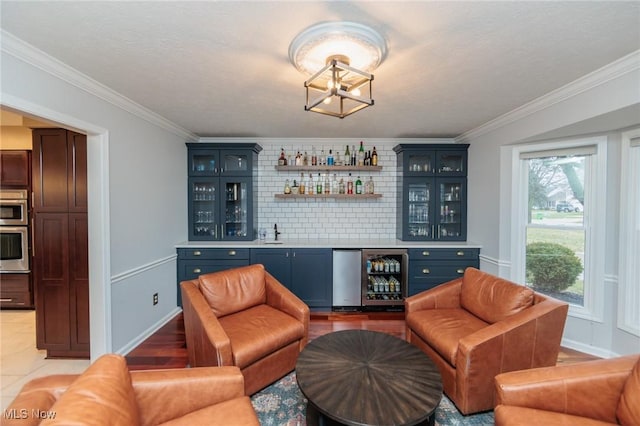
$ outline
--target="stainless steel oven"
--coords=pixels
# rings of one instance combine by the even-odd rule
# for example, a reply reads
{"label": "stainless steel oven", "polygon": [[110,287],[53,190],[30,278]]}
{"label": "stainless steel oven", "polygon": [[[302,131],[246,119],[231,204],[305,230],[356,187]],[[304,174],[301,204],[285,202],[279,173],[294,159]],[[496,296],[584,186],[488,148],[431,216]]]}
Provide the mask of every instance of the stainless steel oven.
{"label": "stainless steel oven", "polygon": [[5,273],[24,273],[29,272],[28,230],[28,226],[0,226],[0,272]]}
{"label": "stainless steel oven", "polygon": [[2,190],[0,193],[0,226],[28,226],[28,204],[27,200],[28,194],[28,190]]}

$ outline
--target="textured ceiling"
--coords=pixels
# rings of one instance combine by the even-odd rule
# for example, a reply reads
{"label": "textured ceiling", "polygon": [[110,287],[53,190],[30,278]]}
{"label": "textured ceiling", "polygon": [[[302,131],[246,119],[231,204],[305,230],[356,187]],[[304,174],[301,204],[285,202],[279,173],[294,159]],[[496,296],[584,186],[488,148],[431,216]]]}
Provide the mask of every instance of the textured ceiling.
{"label": "textured ceiling", "polygon": [[[470,130],[624,56],[640,48],[640,2],[525,2],[400,2],[332,2],[148,1],[144,2],[48,1],[1,1],[1,28],[199,136],[322,137],[453,137]],[[367,24],[385,36],[389,51],[385,62],[375,71],[374,92],[375,105],[342,120],[304,111],[304,77],[288,62],[288,44],[302,30],[318,22],[346,20]]]}

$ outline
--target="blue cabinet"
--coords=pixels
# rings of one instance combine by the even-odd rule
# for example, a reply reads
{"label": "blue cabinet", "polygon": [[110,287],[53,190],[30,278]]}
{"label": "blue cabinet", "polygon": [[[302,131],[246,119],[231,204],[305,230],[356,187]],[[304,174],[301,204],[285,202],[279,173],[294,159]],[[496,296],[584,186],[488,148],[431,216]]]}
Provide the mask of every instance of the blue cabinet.
{"label": "blue cabinet", "polygon": [[257,199],[253,182],[257,175],[257,157],[262,148],[256,144],[224,144],[188,143],[188,211],[189,241],[236,240],[254,240],[256,233],[254,227],[257,222]]}
{"label": "blue cabinet", "polygon": [[251,263],[261,263],[265,265],[265,269],[301,299],[311,308],[332,308],[332,249],[296,249],[264,248],[264,249],[251,249]]}
{"label": "blue cabinet", "polygon": [[393,148],[397,155],[398,176],[397,185],[397,238],[406,241],[466,241],[467,227],[467,144],[427,145],[400,144]]}
{"label": "blue cabinet", "polygon": [[408,297],[435,287],[446,282],[463,276],[464,270],[468,267],[479,268],[479,248],[435,248],[433,249],[409,249]]}

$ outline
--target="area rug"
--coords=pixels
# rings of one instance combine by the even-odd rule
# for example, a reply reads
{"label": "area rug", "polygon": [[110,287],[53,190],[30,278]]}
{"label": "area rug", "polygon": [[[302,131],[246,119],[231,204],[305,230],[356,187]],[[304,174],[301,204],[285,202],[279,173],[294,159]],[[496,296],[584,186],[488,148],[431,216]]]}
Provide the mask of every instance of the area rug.
{"label": "area rug", "polygon": [[[280,380],[252,396],[251,401],[262,426],[306,426],[305,415],[307,402],[298,387],[294,371]],[[447,397],[443,395],[441,402],[436,411],[436,425],[447,426],[467,425],[478,426],[489,426],[494,424],[493,412],[489,412],[466,416],[459,413],[455,406]]]}

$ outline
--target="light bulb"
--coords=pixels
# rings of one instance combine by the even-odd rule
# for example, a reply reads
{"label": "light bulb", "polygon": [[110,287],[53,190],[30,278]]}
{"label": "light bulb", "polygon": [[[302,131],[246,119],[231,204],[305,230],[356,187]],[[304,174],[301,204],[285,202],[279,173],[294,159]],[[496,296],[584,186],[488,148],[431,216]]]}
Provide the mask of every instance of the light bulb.
{"label": "light bulb", "polygon": [[327,82],[327,89],[329,89],[329,90],[333,88],[334,87],[334,83],[333,79],[332,79]]}
{"label": "light bulb", "polygon": [[355,89],[350,92],[355,96],[360,96],[361,94],[360,89],[358,88]]}
{"label": "light bulb", "polygon": [[328,97],[324,99],[323,102],[325,104],[330,104],[332,100],[332,97]]}

